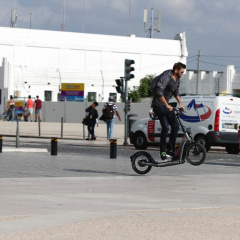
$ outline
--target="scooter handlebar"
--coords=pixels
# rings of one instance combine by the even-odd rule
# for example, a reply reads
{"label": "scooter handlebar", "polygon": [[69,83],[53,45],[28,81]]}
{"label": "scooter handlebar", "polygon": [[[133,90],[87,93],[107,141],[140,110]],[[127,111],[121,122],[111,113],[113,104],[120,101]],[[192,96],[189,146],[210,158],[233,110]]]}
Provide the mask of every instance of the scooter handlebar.
{"label": "scooter handlebar", "polygon": [[180,115],[183,114],[184,111],[183,108],[177,107],[179,108],[175,108],[174,106],[173,110],[176,114]]}

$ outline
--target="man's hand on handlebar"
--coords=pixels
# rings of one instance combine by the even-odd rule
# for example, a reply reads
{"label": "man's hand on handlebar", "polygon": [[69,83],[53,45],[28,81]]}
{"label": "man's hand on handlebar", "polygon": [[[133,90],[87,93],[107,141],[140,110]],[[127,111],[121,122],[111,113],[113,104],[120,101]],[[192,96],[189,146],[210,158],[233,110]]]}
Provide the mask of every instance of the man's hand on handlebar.
{"label": "man's hand on handlebar", "polygon": [[182,110],[184,113],[185,111],[185,107],[181,104],[178,106],[183,109]]}
{"label": "man's hand on handlebar", "polygon": [[173,107],[169,105],[167,107],[168,111],[173,111]]}

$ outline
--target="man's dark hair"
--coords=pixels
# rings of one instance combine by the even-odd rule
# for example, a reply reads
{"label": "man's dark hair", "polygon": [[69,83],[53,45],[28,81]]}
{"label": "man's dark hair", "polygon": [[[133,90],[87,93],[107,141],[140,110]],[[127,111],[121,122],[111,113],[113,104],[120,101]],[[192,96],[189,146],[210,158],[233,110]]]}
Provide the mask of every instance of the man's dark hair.
{"label": "man's dark hair", "polygon": [[30,100],[31,96],[31,95],[29,95],[28,97]]}
{"label": "man's dark hair", "polygon": [[185,69],[186,69],[186,65],[180,62],[176,63],[175,63],[173,67],[173,71],[175,71],[177,68],[177,70],[181,70],[182,68]]}
{"label": "man's dark hair", "polygon": [[98,102],[94,102],[95,106],[97,107],[98,106]]}

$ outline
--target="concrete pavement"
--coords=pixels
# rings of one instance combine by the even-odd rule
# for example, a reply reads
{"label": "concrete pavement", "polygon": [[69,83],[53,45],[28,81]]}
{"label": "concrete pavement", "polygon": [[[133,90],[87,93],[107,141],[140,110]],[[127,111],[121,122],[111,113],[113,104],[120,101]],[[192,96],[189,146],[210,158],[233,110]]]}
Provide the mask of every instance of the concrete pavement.
{"label": "concrete pavement", "polygon": [[[63,138],[67,139],[85,139],[84,136],[87,137],[87,126],[84,127],[82,123],[65,123],[64,122],[62,126],[61,123],[45,122],[40,122],[40,137],[50,138],[55,137],[61,138],[61,132],[63,132]],[[23,137],[39,137],[39,126],[38,122],[19,122],[19,135]],[[17,124],[16,122],[0,121],[0,135],[11,136],[16,136]],[[99,123],[99,127],[95,126],[95,134],[98,138],[103,139],[107,139],[107,131],[105,123]],[[114,135],[113,133],[114,138],[120,139],[124,138],[124,124],[115,124],[114,129]]]}
{"label": "concrete pavement", "polygon": [[[52,156],[47,152],[10,152],[4,151],[0,156],[0,239],[5,240],[21,240],[80,239],[145,239],[167,239],[188,240],[197,239],[239,239],[240,233],[240,197],[239,184],[240,180],[239,167],[224,167],[220,165],[203,165],[196,167],[186,164],[165,169],[153,169],[149,175],[143,176],[136,175],[131,168],[129,159],[120,156],[116,159],[110,159],[109,154],[103,155],[96,154],[89,156],[85,154],[61,153],[56,156]],[[105,125],[99,126],[96,141],[89,141],[83,140],[83,131],[80,130],[82,124],[71,124],[65,127],[64,137],[81,140],[82,144],[104,146],[109,144],[105,136]],[[59,125],[42,123],[42,136],[47,138],[60,136]],[[37,123],[22,123],[20,127],[20,136],[27,134],[33,137],[38,136]],[[16,123],[1,122],[0,133],[4,135],[16,135]],[[117,125],[115,133],[119,134],[119,142],[123,141],[123,127]],[[39,141],[37,139],[20,138],[20,141]],[[8,148],[14,150],[14,146]]]}

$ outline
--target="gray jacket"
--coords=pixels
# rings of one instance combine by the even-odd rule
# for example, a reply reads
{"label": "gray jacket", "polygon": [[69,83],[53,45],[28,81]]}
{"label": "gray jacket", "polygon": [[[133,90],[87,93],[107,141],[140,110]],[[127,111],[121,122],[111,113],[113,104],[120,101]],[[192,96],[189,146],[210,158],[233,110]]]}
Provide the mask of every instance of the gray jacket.
{"label": "gray jacket", "polygon": [[169,102],[169,100],[174,94],[174,98],[175,97],[179,96],[179,90],[180,80],[179,78],[176,82],[173,78],[173,71],[171,70],[167,70],[165,71],[154,79],[153,80],[151,84],[151,88],[154,96],[153,98],[152,107],[156,107],[163,104],[160,98],[164,96],[167,102]]}

